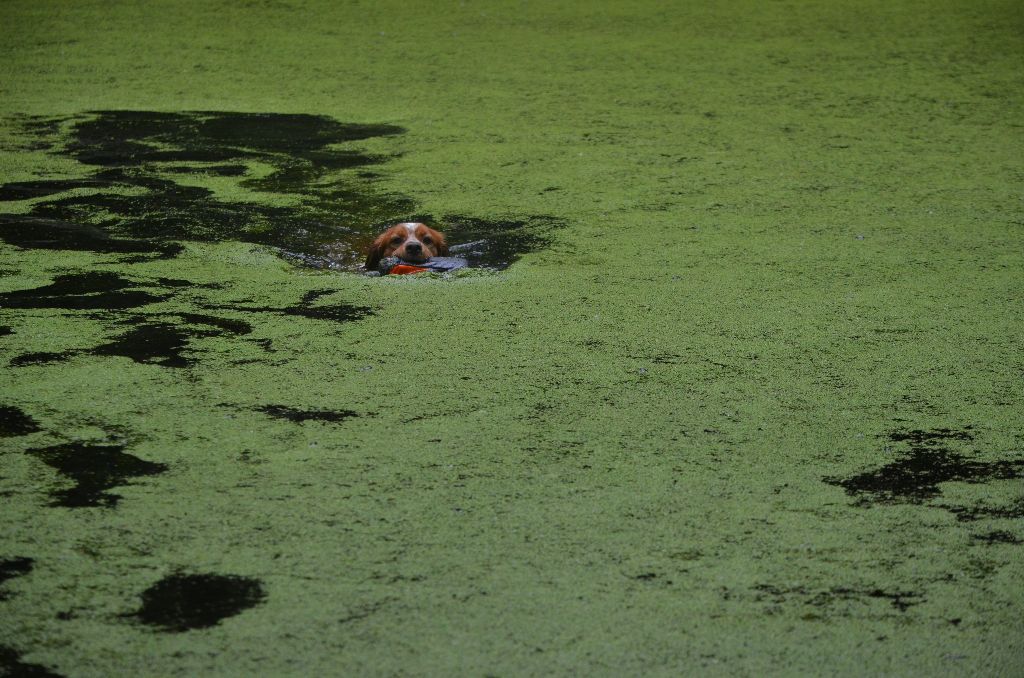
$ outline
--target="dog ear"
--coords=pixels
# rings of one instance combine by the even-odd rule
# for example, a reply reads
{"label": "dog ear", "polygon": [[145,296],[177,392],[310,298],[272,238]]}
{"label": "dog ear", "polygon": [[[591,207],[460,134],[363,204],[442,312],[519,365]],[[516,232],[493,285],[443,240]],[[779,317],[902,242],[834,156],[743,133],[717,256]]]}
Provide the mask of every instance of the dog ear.
{"label": "dog ear", "polygon": [[449,252],[449,247],[444,235],[437,231],[433,231],[432,234],[435,240],[435,245],[439,256],[446,256]]}
{"label": "dog ear", "polygon": [[364,266],[367,271],[372,271],[376,270],[379,262],[383,256],[384,251],[389,240],[389,233],[385,232],[377,237],[370,247],[368,253]]}

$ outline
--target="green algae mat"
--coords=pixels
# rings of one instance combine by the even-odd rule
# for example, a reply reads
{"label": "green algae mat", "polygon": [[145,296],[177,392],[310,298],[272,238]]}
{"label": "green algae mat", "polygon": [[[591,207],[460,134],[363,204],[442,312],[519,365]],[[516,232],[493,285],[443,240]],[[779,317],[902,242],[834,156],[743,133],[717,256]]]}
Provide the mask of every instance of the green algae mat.
{"label": "green algae mat", "polygon": [[[360,2],[10,2],[0,9],[0,583],[0,676],[610,675],[1024,675],[1024,186],[1024,8],[1017,2],[435,3]],[[359,273],[361,251],[381,227],[405,219],[441,227],[473,265],[458,274],[372,278]]]}

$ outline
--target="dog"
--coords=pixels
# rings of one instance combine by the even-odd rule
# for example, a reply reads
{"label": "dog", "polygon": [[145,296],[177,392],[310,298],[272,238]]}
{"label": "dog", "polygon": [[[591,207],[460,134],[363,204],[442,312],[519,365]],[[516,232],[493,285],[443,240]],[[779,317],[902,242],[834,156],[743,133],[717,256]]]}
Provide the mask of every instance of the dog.
{"label": "dog", "polygon": [[406,222],[392,226],[379,235],[370,246],[365,265],[366,271],[375,271],[381,259],[391,256],[395,256],[407,262],[418,264],[434,257],[447,255],[449,250],[444,234],[421,223],[413,222]]}

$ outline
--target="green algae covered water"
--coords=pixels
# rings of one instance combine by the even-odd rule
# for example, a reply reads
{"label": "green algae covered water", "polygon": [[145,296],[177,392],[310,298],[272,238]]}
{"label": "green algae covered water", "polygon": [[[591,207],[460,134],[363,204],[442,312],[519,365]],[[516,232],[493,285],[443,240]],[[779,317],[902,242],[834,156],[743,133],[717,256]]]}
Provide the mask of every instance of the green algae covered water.
{"label": "green algae covered water", "polygon": [[[0,675],[1018,675],[1024,671],[1024,394],[1022,388],[1024,11],[1014,2],[441,3],[13,2],[0,6],[0,332]],[[464,247],[475,267],[452,277],[368,278],[357,273],[361,250],[383,224],[427,219]]]}

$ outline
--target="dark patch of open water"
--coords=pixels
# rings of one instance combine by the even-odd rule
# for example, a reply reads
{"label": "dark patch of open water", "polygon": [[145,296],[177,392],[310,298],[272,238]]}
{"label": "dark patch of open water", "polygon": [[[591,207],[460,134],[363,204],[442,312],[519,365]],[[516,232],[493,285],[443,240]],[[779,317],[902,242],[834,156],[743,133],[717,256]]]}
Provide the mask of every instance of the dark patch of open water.
{"label": "dark patch of open water", "polygon": [[57,276],[50,284],[31,289],[17,290],[0,294],[0,308],[10,308],[29,309],[50,308],[70,310],[93,309],[115,310],[133,308],[167,299],[169,295],[159,294],[133,289],[142,286],[115,273],[91,271]]}
{"label": "dark patch of open water", "polygon": [[350,418],[359,416],[357,412],[350,410],[332,410],[312,409],[314,410],[296,408],[283,405],[267,405],[258,408],[258,410],[272,417],[299,423],[309,421],[340,422]]}
{"label": "dark patch of open water", "polygon": [[976,540],[990,545],[995,544],[1019,544],[1024,543],[1024,541],[1018,537],[1013,533],[1006,530],[996,530],[983,534],[976,534],[971,536]]}
{"label": "dark patch of open water", "polygon": [[793,598],[806,604],[818,607],[826,607],[843,600],[852,600],[865,601],[871,599],[885,600],[895,609],[902,612],[924,601],[924,597],[920,592],[906,591],[888,591],[878,588],[859,588],[839,586],[823,590],[810,590],[801,586],[793,587],[784,587],[768,584],[761,584],[752,587],[761,594],[757,598],[770,597],[775,603],[781,603]]}
{"label": "dark patch of open water", "polygon": [[133,478],[154,475],[165,472],[168,468],[165,464],[146,461],[125,452],[123,445],[101,445],[74,442],[29,449],[28,454],[36,457],[68,479],[76,482],[72,488],[51,491],[52,505],[71,508],[90,507],[114,507],[122,497],[106,491],[116,486],[122,485]]}
{"label": "dark patch of open water", "polygon": [[[134,281],[112,272],[92,271],[57,276],[51,283],[35,288],[0,293],[0,309],[60,309],[70,311],[92,310],[101,312],[90,316],[129,328],[111,340],[91,348],[70,348],[62,351],[25,353],[10,359],[9,366],[19,367],[60,362],[81,354],[128,357],[137,362],[172,367],[190,367],[196,363],[195,357],[188,354],[192,340],[205,337],[250,334],[253,325],[246,321],[193,312],[123,313],[126,311],[169,299],[183,289],[194,287],[186,280],[163,278],[147,281]],[[207,307],[249,314],[266,313],[296,316],[336,322],[355,321],[373,313],[370,308],[345,304],[314,305],[313,301],[333,290],[318,290],[305,294],[297,304],[279,307],[233,304]]]}
{"label": "dark patch of open water", "polygon": [[930,430],[894,431],[887,436],[892,442],[904,444],[909,448],[899,458],[878,468],[845,478],[827,477],[824,482],[842,487],[864,505],[877,504],[920,503],[941,495],[940,483],[955,481],[970,483],[982,483],[999,479],[1014,479],[1024,476],[1024,460],[976,461],[951,449],[949,441],[969,441],[974,438],[970,430],[943,429]]}
{"label": "dark patch of open water", "polygon": [[37,422],[30,416],[16,406],[0,406],[0,437],[12,437],[26,435],[39,431],[40,429]]}
{"label": "dark patch of open water", "polygon": [[21,661],[21,653],[11,647],[0,645],[0,675],[12,678],[64,678],[59,674],[55,673],[40,665]]}
{"label": "dark patch of open water", "polygon": [[[33,566],[33,559],[25,557],[14,557],[0,560],[0,587],[6,581],[15,577],[24,575],[30,572]],[[10,595],[0,588],[0,601],[6,600]]]}
{"label": "dark patch of open water", "polygon": [[175,573],[161,580],[141,593],[142,606],[133,616],[142,622],[168,632],[180,632],[214,626],[225,619],[257,605],[265,600],[266,595],[260,580],[232,575]]}

